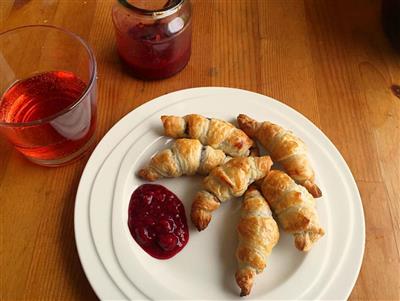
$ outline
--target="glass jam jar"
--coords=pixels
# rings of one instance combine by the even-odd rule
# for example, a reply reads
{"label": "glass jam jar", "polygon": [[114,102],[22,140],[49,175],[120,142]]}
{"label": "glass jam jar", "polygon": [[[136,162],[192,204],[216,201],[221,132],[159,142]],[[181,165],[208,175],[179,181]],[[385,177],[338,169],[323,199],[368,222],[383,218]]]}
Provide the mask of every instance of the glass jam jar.
{"label": "glass jam jar", "polygon": [[184,68],[190,59],[191,51],[191,38],[192,34],[191,23],[191,4],[189,0],[154,0],[150,1],[142,0],[120,0],[113,6],[112,15],[115,28],[117,49],[119,56],[128,69],[135,77],[152,80],[166,78],[175,74]]}

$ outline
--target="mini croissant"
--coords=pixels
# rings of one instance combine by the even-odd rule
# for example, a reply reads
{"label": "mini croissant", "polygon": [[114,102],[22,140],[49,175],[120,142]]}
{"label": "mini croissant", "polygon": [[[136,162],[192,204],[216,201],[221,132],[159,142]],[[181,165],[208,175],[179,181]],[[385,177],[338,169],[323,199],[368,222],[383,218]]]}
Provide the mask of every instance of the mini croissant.
{"label": "mini croissant", "polygon": [[279,239],[279,232],[277,224],[272,216],[271,211],[266,201],[258,190],[251,185],[245,194],[241,209],[241,217],[237,227],[239,243],[236,253],[238,264],[238,268],[235,275],[236,281],[241,290],[240,296],[249,295],[254,281],[255,275],[261,273],[266,266],[268,258],[273,248],[277,243]]}
{"label": "mini croissant", "polygon": [[240,157],[232,159],[220,166],[213,169],[208,176],[204,179],[203,184],[204,190],[199,191],[196,195],[191,207],[191,220],[199,231],[204,230],[208,225],[211,219],[213,211],[219,208],[220,202],[224,202],[233,197],[238,197],[243,195],[250,184],[266,176],[271,167],[272,162],[269,156],[261,157]]}
{"label": "mini croissant", "polygon": [[293,234],[296,247],[302,251],[308,251],[317,240],[324,235],[324,230],[320,225],[317,213],[315,207],[315,200],[309,192],[302,186],[297,184],[284,172],[272,169],[262,182],[261,187],[262,193],[269,204],[279,223],[285,231]]}
{"label": "mini croissant", "polygon": [[197,139],[204,145],[208,145],[216,149],[220,149],[232,157],[244,157],[249,155],[249,150],[255,143],[241,130],[237,128],[231,123],[221,120],[212,118],[208,118],[195,114],[191,114],[183,117],[175,116],[160,116],[163,123],[165,135],[174,138],[190,138]]}
{"label": "mini croissant", "polygon": [[207,175],[213,168],[222,164],[228,158],[222,150],[216,150],[209,146],[204,146],[196,139],[179,139],[174,142],[171,148],[160,151],[152,158],[148,166],[139,171],[139,176],[144,179],[152,181],[165,177],[178,177],[184,175],[192,175],[196,174]]}
{"label": "mini croissant", "polygon": [[270,154],[273,161],[281,164],[289,175],[291,177],[297,182],[304,186],[315,197],[320,197],[322,194],[319,188],[314,182],[314,173],[307,155],[307,151],[304,143],[291,132],[284,129],[280,126],[267,121],[263,122],[258,122],[244,114],[240,114],[237,119],[239,125],[242,130],[251,137],[259,140],[260,142]]}

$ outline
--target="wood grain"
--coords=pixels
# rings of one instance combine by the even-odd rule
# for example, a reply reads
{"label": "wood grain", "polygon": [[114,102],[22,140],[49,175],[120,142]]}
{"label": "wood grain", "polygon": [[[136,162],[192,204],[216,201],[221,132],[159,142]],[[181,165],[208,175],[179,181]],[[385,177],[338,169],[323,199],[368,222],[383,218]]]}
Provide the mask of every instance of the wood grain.
{"label": "wood grain", "polygon": [[[357,182],[362,198],[366,219],[367,233],[366,250],[361,272],[350,299],[373,299],[400,300],[400,99],[393,94],[390,88],[393,84],[400,85],[400,55],[392,49],[381,28],[380,1],[370,0],[304,0],[194,0],[193,53],[188,66],[176,76],[162,81],[146,82],[134,79],[123,71],[115,53],[114,34],[110,13],[114,1],[41,1],[17,0],[13,1],[0,1],[0,30],[28,24],[52,24],[66,28],[77,33],[90,43],[94,49],[98,65],[98,141],[123,116],[136,107],[157,96],[180,89],[201,86],[225,86],[241,88],[265,94],[278,99],[304,114],[326,133],[346,159]],[[67,166],[54,169],[43,168],[30,163],[12,149],[4,139],[0,139],[0,203],[1,225],[0,298],[6,300],[24,299],[95,300],[96,296],[85,277],[79,261],[74,240],[73,223],[74,200],[78,183],[87,158]]]}
{"label": "wood grain", "polygon": [[[364,204],[368,204],[364,209],[365,217],[368,222],[366,232],[366,246],[363,265],[359,277],[357,285],[352,294],[353,299],[381,299],[400,300],[399,290],[400,281],[399,279],[400,263],[398,259],[399,255],[394,232],[391,224],[383,221],[391,221],[391,214],[389,204],[389,198],[384,184],[380,183],[357,181]],[[379,216],[376,212],[380,212]]]}

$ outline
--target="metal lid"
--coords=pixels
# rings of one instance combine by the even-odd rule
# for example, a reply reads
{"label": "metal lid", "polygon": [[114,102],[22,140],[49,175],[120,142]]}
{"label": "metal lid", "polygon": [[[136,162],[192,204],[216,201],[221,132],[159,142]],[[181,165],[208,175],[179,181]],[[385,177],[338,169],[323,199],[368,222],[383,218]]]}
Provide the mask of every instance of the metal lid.
{"label": "metal lid", "polygon": [[167,0],[163,1],[153,2],[153,4],[159,4],[158,9],[155,5],[153,9],[148,6],[149,1],[144,2],[137,0],[118,0],[123,6],[139,14],[151,16],[155,19],[159,19],[164,18],[171,15],[180,10],[182,6],[186,0]]}

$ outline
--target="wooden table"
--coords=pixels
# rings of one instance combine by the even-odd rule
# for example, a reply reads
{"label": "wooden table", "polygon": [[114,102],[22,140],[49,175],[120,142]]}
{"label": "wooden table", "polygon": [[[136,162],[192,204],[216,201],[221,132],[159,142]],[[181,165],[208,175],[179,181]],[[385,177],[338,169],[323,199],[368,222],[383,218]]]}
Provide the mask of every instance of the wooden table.
{"label": "wooden table", "polygon": [[[98,61],[98,140],[125,114],[154,97],[177,90],[201,86],[229,86],[255,91],[280,100],[305,115],[324,131],[341,152],[351,169],[361,193],[366,217],[366,250],[360,275],[350,299],[400,299],[400,98],[393,93],[391,86],[400,83],[400,55],[392,49],[382,30],[380,20],[380,2],[371,0],[312,1],[250,0],[194,0],[193,52],[189,65],[179,74],[163,81],[145,82],[133,78],[124,73],[115,52],[114,35],[110,12],[113,1],[10,1],[0,0],[1,30],[27,24],[54,24],[68,29],[84,37],[93,47]],[[0,138],[0,194],[1,234],[0,297],[5,300],[26,299],[88,300],[97,299],[83,272],[75,246],[73,222],[75,193],[87,158],[61,168],[44,168],[31,164],[9,146],[5,140]]]}

